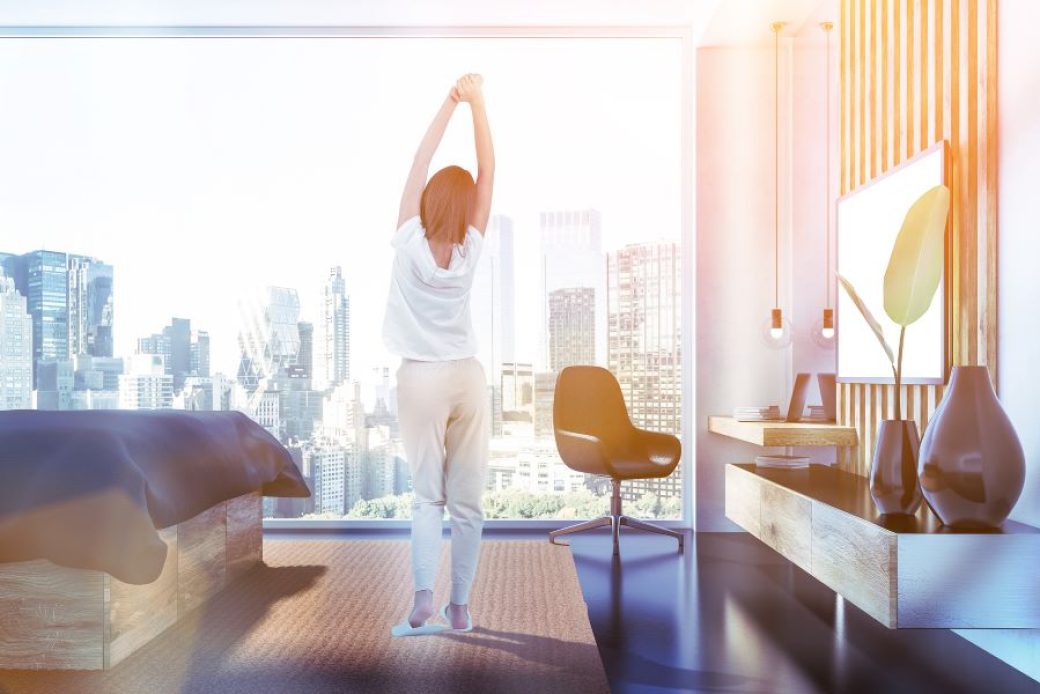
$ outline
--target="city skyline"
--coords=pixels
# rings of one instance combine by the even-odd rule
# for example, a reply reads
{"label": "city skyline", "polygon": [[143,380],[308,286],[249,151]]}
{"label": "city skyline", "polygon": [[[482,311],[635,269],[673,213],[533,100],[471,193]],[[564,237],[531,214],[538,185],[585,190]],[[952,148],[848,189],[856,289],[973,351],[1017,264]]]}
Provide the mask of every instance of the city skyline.
{"label": "city skyline", "polygon": [[[582,278],[594,264],[590,255],[600,259],[604,267],[610,253],[622,251],[627,247],[643,245],[647,243],[627,243],[615,249],[603,249],[598,246],[587,247],[567,246],[574,240],[553,246],[553,250],[562,254],[558,264],[566,269],[559,274],[563,277],[545,285],[557,287],[543,294],[544,310],[539,314],[529,306],[529,313],[538,320],[539,331],[526,331],[529,337],[534,333],[539,333],[531,342],[538,345],[526,352],[517,349],[512,338],[517,328],[506,327],[497,319],[498,314],[510,315],[513,302],[504,303],[501,297],[486,300],[482,297],[473,299],[473,321],[478,330],[483,336],[482,328],[493,329],[496,335],[504,334],[508,336],[504,341],[511,345],[505,356],[512,352],[518,353],[514,360],[504,359],[502,346],[494,346],[494,354],[498,359],[487,359],[491,354],[491,347],[479,343],[482,359],[498,368],[508,360],[532,364],[541,369],[552,369],[551,344],[547,331],[552,320],[550,302],[554,294],[561,297],[566,293],[571,293],[575,290],[592,289],[596,295],[593,310],[595,317],[594,362],[606,363],[606,351],[601,345],[605,339],[606,326],[605,295],[605,273],[593,281]],[[299,298],[302,293],[296,288],[277,285],[259,285],[236,296],[236,312],[225,317],[225,322],[241,325],[249,311],[243,308],[259,294],[272,290],[291,292],[297,297],[294,301],[299,305],[295,323],[311,326],[321,322],[321,316],[317,316],[313,322],[304,318],[321,312],[321,308],[309,314],[304,309],[305,301]],[[349,376],[354,370],[350,360],[350,330],[343,331],[350,326],[350,311],[351,293],[347,291],[345,278],[339,275],[335,280],[345,304],[331,316],[340,340],[346,341],[338,357],[339,363]],[[50,256],[62,255],[67,259],[63,271],[71,279],[73,260],[91,260],[107,269],[109,286],[120,283],[113,278],[113,265],[100,262],[95,258],[57,249],[34,249],[23,254],[0,251],[0,256],[13,258],[30,256],[39,252]],[[109,353],[82,352],[96,356],[128,356],[139,353],[156,353],[157,347],[142,347],[146,339],[158,340],[162,335],[154,333],[150,335],[139,335],[129,340],[120,340],[119,344],[132,343],[133,347],[123,352],[114,349]],[[216,331],[220,333],[235,335],[231,342],[236,345],[235,358],[212,371],[234,377],[241,367],[241,346],[240,331],[237,327],[234,331]],[[486,261],[482,255],[484,280],[480,280],[481,271],[475,284],[490,288],[494,271],[500,273],[501,269],[489,270],[493,263],[495,268],[501,268],[504,263],[497,257],[492,261],[490,256],[496,251],[490,251]],[[108,335],[115,333],[118,323],[112,318],[113,303],[110,296],[106,306]],[[513,221],[501,215],[494,215],[489,226],[489,236],[494,232],[495,224],[501,224],[511,231]],[[330,286],[329,274],[341,271],[341,267],[335,266],[316,271],[315,275],[326,278],[319,284],[324,288]],[[399,358],[386,352],[381,362],[367,371],[372,371],[395,365]],[[52,349],[45,353],[54,358],[71,358],[75,356],[69,347],[64,351]],[[172,324],[180,323],[190,325],[193,319],[189,316],[173,314],[171,318]],[[71,346],[74,341],[72,319],[67,318],[67,345]],[[497,318],[480,323],[478,313],[481,309]],[[69,301],[71,313],[70,279],[63,286],[63,290]],[[596,214],[595,210],[570,210],[557,212],[578,214],[582,212]],[[321,307],[325,301],[320,290],[314,294],[320,299],[314,302]],[[576,250],[581,257],[576,261],[566,255]],[[180,368],[180,357],[174,369],[187,375],[188,370]],[[210,343],[209,330],[201,330],[207,343]],[[506,277],[511,279],[514,269],[508,268]],[[34,351],[38,354],[44,353],[34,343]],[[318,360],[319,352],[315,345],[314,360]],[[224,353],[228,351],[224,339],[221,343]],[[668,241],[659,240],[648,243],[668,243]],[[364,369],[359,369],[358,375],[366,373]],[[152,325],[155,321],[150,319],[147,324]],[[189,356],[197,359],[197,353]],[[319,336],[315,334],[313,339],[318,340]],[[538,354],[543,355],[541,363]],[[543,269],[543,281],[546,275]],[[515,295],[515,286],[511,289]],[[107,344],[113,344],[110,338]]]}
{"label": "city skyline", "polygon": [[[57,252],[35,252],[22,256],[0,253],[4,268],[14,268],[20,282],[4,276],[0,296],[0,350],[5,381],[4,407],[59,410],[126,409],[239,410],[288,446],[315,495],[309,500],[265,501],[265,514],[276,517],[323,516],[408,514],[401,502],[412,488],[396,420],[396,405],[388,367],[382,368],[372,398],[364,400],[360,382],[315,380],[313,326],[300,320],[300,301],[295,289],[270,286],[239,300],[239,366],[235,380],[209,370],[209,332],[192,328],[191,319],[173,317],[162,330],[139,338],[133,355],[99,356],[78,350],[95,346],[67,319],[74,304],[82,308],[90,291],[72,278],[84,271],[83,257]],[[527,361],[498,362],[490,370],[488,389],[492,441],[488,491],[510,493],[492,497],[491,506],[518,508],[514,492],[570,496],[561,508],[591,509],[605,497],[601,478],[569,469],[559,457],[552,439],[553,386],[560,368],[592,361],[597,323],[609,325],[607,359],[620,384],[634,423],[647,429],[677,432],[681,426],[679,336],[679,245],[673,242],[639,243],[603,254],[597,247],[598,213],[586,211],[556,214],[562,225],[552,243],[576,253],[576,262],[543,276],[545,286],[560,286],[547,294],[548,323],[543,333],[550,362],[546,371]],[[512,297],[508,225],[499,217],[492,227],[483,290],[489,290],[488,313],[501,313],[508,303],[494,297]],[[350,346],[349,297],[344,293],[339,267],[332,267],[327,277],[325,337],[331,337],[332,355]],[[675,475],[667,480],[630,483],[623,495],[651,514],[674,514],[681,494],[680,478]],[[66,357],[50,355],[34,362],[33,333],[46,334],[53,353],[65,349]],[[89,259],[103,269],[104,291],[111,290],[115,267]],[[482,332],[508,334],[499,318],[481,327]],[[113,302],[105,300],[105,328],[113,328]],[[596,321],[596,305],[610,307],[603,321]],[[31,390],[30,363],[37,368],[36,388]],[[553,506],[532,501],[541,514]],[[597,270],[600,259],[606,262],[604,278]]]}
{"label": "city skyline", "polygon": [[[478,65],[483,72],[500,165],[493,211],[513,221],[517,324],[537,321],[536,290],[540,257],[539,218],[546,211],[596,209],[603,213],[603,249],[658,237],[679,237],[679,159],[678,44],[656,39],[551,40],[397,39],[358,41],[272,40],[261,50],[246,42],[206,40],[60,42],[43,39],[32,44],[0,41],[0,58],[17,68],[4,75],[9,107],[0,114],[0,138],[7,166],[0,166],[0,205],[6,209],[4,251],[22,253],[40,248],[94,255],[117,268],[115,353],[131,353],[136,339],[153,331],[155,315],[185,317],[210,332],[213,370],[233,374],[238,362],[236,336],[227,319],[246,286],[275,285],[298,290],[302,320],[317,325],[320,288],[329,267],[342,266],[355,332],[351,367],[360,377],[397,361],[383,352],[379,335],[392,251],[389,245],[403,179],[424,127],[456,76]],[[430,172],[453,161],[473,169],[472,137],[464,105],[453,119]],[[536,362],[537,335],[518,330],[514,358]],[[385,74],[344,73],[335,66],[375,62]],[[136,61],[121,59],[132,44]],[[159,241],[146,247],[139,240],[146,235]]]}

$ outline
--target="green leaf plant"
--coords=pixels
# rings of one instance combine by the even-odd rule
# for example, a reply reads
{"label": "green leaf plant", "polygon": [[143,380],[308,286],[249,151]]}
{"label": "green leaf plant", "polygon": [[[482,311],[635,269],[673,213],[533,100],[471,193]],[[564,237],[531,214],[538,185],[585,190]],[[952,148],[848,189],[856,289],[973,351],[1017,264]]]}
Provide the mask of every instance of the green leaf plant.
{"label": "green leaf plant", "polygon": [[906,328],[924,315],[931,304],[941,279],[945,233],[951,193],[946,186],[941,185],[928,190],[913,203],[907,213],[895,242],[884,278],[884,309],[889,318],[900,327],[898,349],[896,356],[886,340],[881,326],[849,281],[838,273],[838,279],[874,333],[885,352],[891,366],[895,382],[895,419],[902,419],[900,391],[902,380],[902,361]]}

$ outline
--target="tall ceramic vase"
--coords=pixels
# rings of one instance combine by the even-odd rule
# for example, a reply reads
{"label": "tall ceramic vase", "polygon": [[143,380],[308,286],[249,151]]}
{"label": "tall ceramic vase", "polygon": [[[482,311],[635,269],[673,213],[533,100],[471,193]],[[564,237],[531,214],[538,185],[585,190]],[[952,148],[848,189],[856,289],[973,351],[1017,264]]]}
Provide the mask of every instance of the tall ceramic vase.
{"label": "tall ceramic vase", "polygon": [[920,448],[918,472],[924,497],[943,523],[954,528],[998,528],[1006,519],[1023,490],[1025,478],[1024,452],[1015,430],[994,392],[987,366],[958,366],[953,369],[949,386],[926,431]]}
{"label": "tall ceramic vase", "polygon": [[872,497],[880,513],[886,515],[915,513],[921,504],[922,499],[917,477],[917,461],[919,438],[916,423],[911,420],[883,420],[880,424],[870,471],[869,488]]}

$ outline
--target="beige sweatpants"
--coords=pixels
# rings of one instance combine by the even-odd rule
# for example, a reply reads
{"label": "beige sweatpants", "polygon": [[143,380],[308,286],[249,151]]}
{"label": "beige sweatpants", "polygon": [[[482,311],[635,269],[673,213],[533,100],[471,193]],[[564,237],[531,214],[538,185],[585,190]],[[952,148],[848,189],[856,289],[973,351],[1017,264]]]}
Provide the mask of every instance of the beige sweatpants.
{"label": "beige sweatpants", "polygon": [[428,362],[404,359],[397,372],[397,394],[400,429],[413,483],[412,527],[411,533],[413,573],[416,590],[432,590],[442,542],[442,517],[446,505],[451,524],[451,603],[468,604],[470,589],[476,572],[484,517],[481,500],[487,477],[489,426],[489,401],[483,367],[475,357],[457,360]]}

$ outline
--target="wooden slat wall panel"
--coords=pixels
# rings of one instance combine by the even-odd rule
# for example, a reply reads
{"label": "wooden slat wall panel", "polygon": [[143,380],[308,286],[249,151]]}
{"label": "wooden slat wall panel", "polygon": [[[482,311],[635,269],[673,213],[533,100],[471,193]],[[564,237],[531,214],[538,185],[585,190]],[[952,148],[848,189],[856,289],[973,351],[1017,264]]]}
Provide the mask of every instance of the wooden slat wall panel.
{"label": "wooden slat wall panel", "polygon": [[[996,0],[842,0],[840,10],[839,94],[840,188],[843,195],[944,138],[949,144],[948,176],[953,200],[946,269],[947,351],[951,364],[987,364],[996,383],[997,306],[996,283],[997,259]],[[839,452],[839,466],[867,476],[879,421],[893,413],[896,395],[893,385],[839,384],[837,396],[839,422],[859,429],[859,447]],[[943,386],[903,386],[897,396],[922,433],[942,396]]]}

